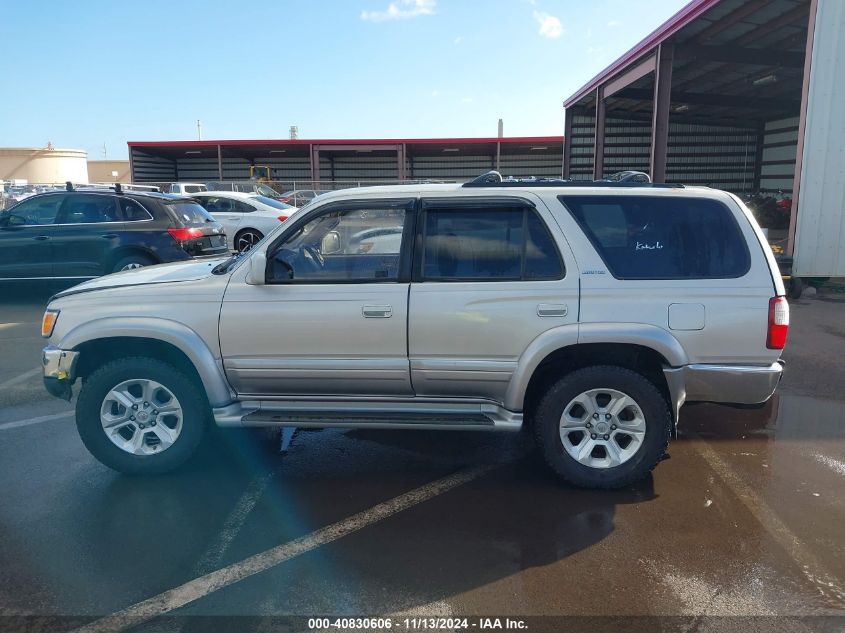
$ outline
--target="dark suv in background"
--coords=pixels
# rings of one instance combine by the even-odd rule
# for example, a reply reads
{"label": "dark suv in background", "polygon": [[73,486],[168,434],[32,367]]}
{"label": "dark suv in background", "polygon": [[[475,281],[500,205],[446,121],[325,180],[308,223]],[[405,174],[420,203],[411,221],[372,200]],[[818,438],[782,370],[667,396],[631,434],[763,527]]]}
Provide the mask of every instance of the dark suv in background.
{"label": "dark suv in background", "polygon": [[222,226],[195,201],[182,197],[163,194],[93,188],[44,193],[27,198],[0,214],[0,281],[22,279],[83,279],[164,262],[186,260],[195,257],[228,255],[227,241]]}

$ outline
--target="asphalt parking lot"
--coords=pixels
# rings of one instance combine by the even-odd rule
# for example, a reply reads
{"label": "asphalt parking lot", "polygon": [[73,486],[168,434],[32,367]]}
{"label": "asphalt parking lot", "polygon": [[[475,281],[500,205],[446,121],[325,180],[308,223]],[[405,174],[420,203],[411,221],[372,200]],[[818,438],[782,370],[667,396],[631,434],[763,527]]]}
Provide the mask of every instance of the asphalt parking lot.
{"label": "asphalt parking lot", "polygon": [[550,477],[521,436],[456,433],[345,431],[298,432],[285,455],[254,433],[226,433],[182,471],[158,478],[132,478],[109,471],[88,455],[76,433],[68,404],[48,396],[41,386],[38,325],[50,289],[3,288],[0,311],[0,616],[79,616],[94,630],[160,623],[159,616],[257,616],[239,629],[272,630],[261,617],[280,615],[688,616],[695,622],[704,616],[844,616],[845,608],[845,301],[819,297],[793,303],[786,376],[776,398],[763,410],[741,410],[709,405],[685,406],[679,436],[651,478],[630,490],[592,493],[563,486]]}

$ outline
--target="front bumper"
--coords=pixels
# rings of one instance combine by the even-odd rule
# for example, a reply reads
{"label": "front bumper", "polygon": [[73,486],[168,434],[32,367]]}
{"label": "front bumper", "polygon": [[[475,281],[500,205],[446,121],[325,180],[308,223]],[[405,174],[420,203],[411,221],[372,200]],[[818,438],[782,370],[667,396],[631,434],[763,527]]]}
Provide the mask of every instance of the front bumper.
{"label": "front bumper", "polygon": [[42,352],[43,375],[45,387],[50,394],[69,401],[72,394],[72,385],[76,378],[76,370],[79,357],[79,352],[61,349],[47,346]]}

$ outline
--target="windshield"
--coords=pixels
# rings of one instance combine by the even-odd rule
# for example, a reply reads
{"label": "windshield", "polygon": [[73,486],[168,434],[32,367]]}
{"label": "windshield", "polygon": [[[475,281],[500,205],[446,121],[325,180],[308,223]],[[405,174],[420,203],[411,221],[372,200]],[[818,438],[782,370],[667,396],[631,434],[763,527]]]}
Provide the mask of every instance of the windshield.
{"label": "windshield", "polygon": [[255,190],[257,194],[264,196],[275,197],[279,195],[274,189],[266,185],[260,184],[255,184]]}
{"label": "windshield", "polygon": [[264,204],[280,210],[290,209],[294,207],[275,199],[260,195],[253,198],[256,200]]}

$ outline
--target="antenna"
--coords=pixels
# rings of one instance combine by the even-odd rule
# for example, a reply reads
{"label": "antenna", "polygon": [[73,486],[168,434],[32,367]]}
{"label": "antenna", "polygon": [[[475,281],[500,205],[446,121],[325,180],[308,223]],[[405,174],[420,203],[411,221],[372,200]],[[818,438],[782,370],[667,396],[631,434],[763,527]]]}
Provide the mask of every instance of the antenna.
{"label": "antenna", "polygon": [[201,122],[198,118],[197,121],[197,132],[198,140],[202,140],[202,126]]}

